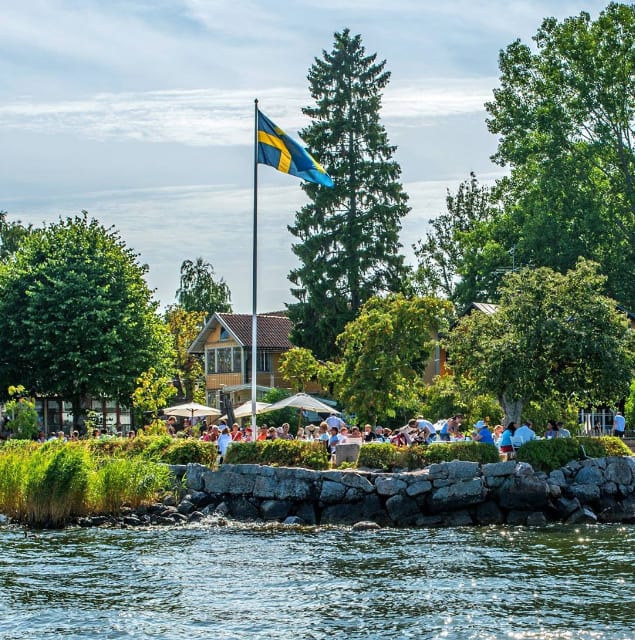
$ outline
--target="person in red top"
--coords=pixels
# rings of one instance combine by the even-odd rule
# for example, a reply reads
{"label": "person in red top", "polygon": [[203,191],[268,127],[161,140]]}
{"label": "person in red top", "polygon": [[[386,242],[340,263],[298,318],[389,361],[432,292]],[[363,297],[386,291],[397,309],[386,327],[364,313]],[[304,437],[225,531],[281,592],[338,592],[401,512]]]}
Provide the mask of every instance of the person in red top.
{"label": "person in red top", "polygon": [[259,433],[258,431],[257,441],[263,441],[267,439],[267,426],[263,425],[259,427]]}
{"label": "person in red top", "polygon": [[236,423],[234,423],[231,428],[231,433],[230,431],[231,438],[233,442],[241,442],[243,439],[243,435],[239,428],[239,425]]}

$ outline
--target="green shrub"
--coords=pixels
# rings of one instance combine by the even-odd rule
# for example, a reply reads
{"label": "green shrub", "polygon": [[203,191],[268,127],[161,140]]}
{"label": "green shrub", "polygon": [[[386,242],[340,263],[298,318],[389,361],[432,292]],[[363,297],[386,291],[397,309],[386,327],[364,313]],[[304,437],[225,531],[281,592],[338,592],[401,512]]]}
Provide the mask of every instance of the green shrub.
{"label": "green shrub", "polygon": [[124,505],[135,508],[154,497],[157,492],[168,487],[171,482],[171,476],[167,466],[147,461],[139,458],[131,460],[119,459],[106,460],[94,473],[91,484],[90,499],[90,505],[93,512],[100,513],[118,514]]}
{"label": "green shrub", "polygon": [[158,462],[162,461],[167,452],[175,441],[171,436],[166,434],[166,435],[142,437],[139,438],[138,448],[141,444],[145,444],[144,448],[140,450],[137,448],[136,450],[143,459]]}
{"label": "green shrub", "polygon": [[73,516],[84,515],[87,511],[87,504],[86,500],[91,464],[90,456],[84,447],[58,441],[43,444],[33,455],[27,464],[27,474],[24,492],[26,519],[31,525],[39,527],[58,527],[63,525]]}
{"label": "green shrub", "polygon": [[169,464],[177,464],[198,463],[211,467],[215,467],[218,453],[217,447],[215,443],[190,438],[183,440],[173,440],[169,447],[162,454],[159,461]]}
{"label": "green shrub", "polygon": [[608,456],[631,456],[632,452],[621,439],[609,436],[576,438],[558,438],[543,440],[533,440],[522,445],[517,452],[517,460],[527,462],[535,469],[547,472],[564,467],[569,461],[582,459],[586,456],[593,458],[598,458]]}
{"label": "green shrub", "polygon": [[232,464],[262,464],[276,466],[285,466],[318,469],[326,469],[329,465],[329,456],[322,442],[310,442],[291,440],[276,439],[267,441],[260,441],[249,443],[235,443],[230,446],[225,457],[225,463]]}
{"label": "green shrub", "polygon": [[476,462],[483,464],[496,462],[500,462],[500,455],[498,450],[495,445],[482,443],[471,441],[461,442],[435,444],[427,447],[426,458],[429,464],[456,460]]}
{"label": "green shrub", "polygon": [[369,443],[361,446],[357,464],[358,467],[373,469],[381,469],[387,471],[392,469],[396,466],[398,454],[398,447],[389,443]]}

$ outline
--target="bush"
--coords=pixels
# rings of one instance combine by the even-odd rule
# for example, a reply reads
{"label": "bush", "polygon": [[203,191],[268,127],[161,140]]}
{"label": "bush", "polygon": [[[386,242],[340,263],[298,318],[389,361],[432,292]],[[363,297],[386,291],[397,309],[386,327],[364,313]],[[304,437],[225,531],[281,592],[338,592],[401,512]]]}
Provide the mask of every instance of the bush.
{"label": "bush", "polygon": [[291,440],[276,439],[267,441],[260,441],[249,443],[235,443],[230,446],[225,457],[225,463],[232,464],[262,464],[278,466],[300,467],[315,469],[325,469],[329,467],[329,457],[325,447],[322,442],[310,442]]}
{"label": "bush", "polygon": [[369,443],[362,445],[357,462],[358,467],[373,469],[391,470],[396,466],[398,450],[396,446],[389,443]]}
{"label": "bush", "polygon": [[562,467],[572,460],[579,460],[585,457],[599,458],[607,456],[631,456],[632,452],[621,439],[609,436],[577,438],[557,438],[545,440],[533,440],[522,445],[517,452],[517,460],[527,462],[536,470],[549,472]]}
{"label": "bush", "polygon": [[442,444],[435,444],[427,447],[426,458],[428,464],[443,462],[447,462],[455,460],[477,462],[481,464],[491,463],[500,461],[500,455],[496,446],[491,444],[487,444],[471,441]]}
{"label": "bush", "polygon": [[169,447],[160,454],[159,461],[169,464],[177,464],[198,463],[211,467],[215,467],[218,453],[216,443],[197,440],[190,438],[183,440],[173,440]]}

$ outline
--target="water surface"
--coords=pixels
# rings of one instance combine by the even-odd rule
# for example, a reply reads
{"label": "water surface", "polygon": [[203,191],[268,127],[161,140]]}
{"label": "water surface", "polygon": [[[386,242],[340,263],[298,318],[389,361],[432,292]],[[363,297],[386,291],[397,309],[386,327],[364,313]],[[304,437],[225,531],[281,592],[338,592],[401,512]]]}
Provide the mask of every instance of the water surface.
{"label": "water surface", "polygon": [[635,526],[609,526],[526,528],[389,529],[358,533],[344,528],[316,529],[232,526],[220,528],[203,524],[195,527],[136,530],[81,529],[40,532],[40,537],[25,538],[21,529],[0,528],[0,568],[0,639],[111,638],[269,639],[306,638],[386,639],[429,638],[468,639],[635,639],[635,605],[634,561]]}

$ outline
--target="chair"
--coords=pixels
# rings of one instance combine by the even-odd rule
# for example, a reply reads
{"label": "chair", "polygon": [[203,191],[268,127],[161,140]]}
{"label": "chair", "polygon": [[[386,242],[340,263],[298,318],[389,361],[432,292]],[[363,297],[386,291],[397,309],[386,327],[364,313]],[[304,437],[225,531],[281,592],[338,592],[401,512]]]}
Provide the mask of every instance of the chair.
{"label": "chair", "polygon": [[512,436],[511,439],[511,444],[513,451],[513,455],[514,459],[516,457],[516,453],[520,447],[524,444],[525,440],[522,436]]}

